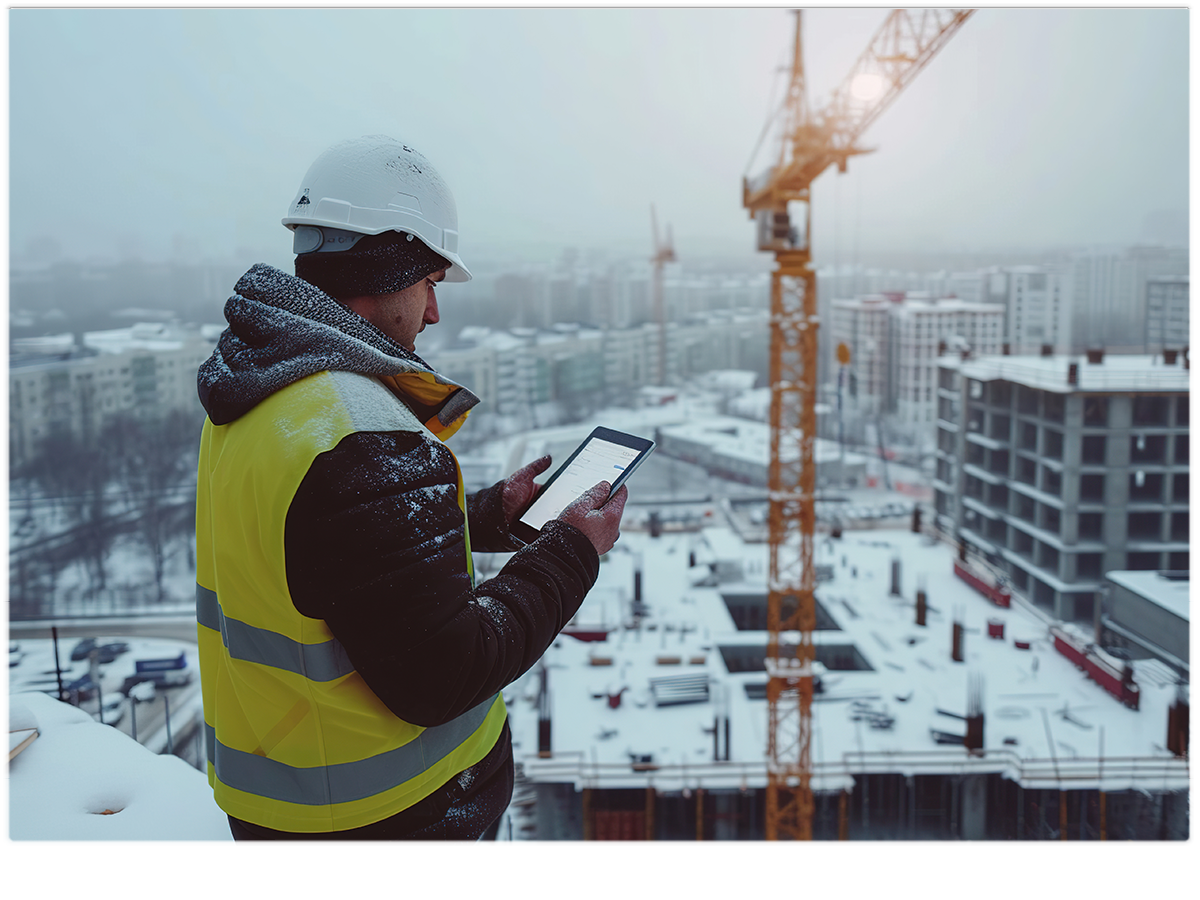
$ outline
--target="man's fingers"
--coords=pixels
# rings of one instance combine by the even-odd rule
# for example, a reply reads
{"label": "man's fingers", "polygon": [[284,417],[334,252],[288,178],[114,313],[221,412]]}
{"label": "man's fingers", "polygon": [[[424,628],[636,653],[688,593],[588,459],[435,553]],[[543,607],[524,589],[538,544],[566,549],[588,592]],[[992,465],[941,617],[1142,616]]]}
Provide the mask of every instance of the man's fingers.
{"label": "man's fingers", "polygon": [[591,488],[578,497],[570,506],[580,506],[584,512],[588,512],[597,509],[604,504],[611,489],[610,483],[602,481]]}
{"label": "man's fingers", "polygon": [[612,509],[619,518],[623,513],[624,508],[628,498],[628,489],[626,485],[622,486],[607,503],[605,509]]}
{"label": "man's fingers", "polygon": [[552,459],[551,455],[547,454],[531,463],[528,467],[534,476],[538,475],[546,471],[550,467]]}

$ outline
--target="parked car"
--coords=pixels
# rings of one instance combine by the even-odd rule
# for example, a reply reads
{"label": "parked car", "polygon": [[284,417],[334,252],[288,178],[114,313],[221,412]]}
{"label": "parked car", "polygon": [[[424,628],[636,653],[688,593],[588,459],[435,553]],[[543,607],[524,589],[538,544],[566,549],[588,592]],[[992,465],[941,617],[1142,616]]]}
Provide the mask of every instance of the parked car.
{"label": "parked car", "polygon": [[96,650],[98,654],[98,662],[104,664],[111,663],[122,654],[129,651],[129,644],[122,641],[114,641],[98,644],[96,638],[92,637],[80,641],[71,652],[71,661],[81,661],[87,659],[92,651]]}
{"label": "parked car", "polygon": [[129,651],[129,643],[117,641],[119,642],[110,642],[97,647],[98,662],[102,664],[112,663],[119,656]]}
{"label": "parked car", "polygon": [[9,668],[17,666],[23,658],[24,652],[20,647],[19,642],[10,639],[9,646]]}

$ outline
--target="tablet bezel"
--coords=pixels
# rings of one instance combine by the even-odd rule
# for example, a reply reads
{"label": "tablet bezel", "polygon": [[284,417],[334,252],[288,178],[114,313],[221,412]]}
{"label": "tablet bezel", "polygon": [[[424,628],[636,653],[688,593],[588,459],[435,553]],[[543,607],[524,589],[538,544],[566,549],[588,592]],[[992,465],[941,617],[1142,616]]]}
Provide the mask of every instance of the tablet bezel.
{"label": "tablet bezel", "polygon": [[510,533],[519,540],[526,544],[531,542],[540,536],[540,530],[520,520],[548,487],[560,476],[591,441],[600,440],[631,448],[639,452],[611,485],[610,496],[618,490],[656,447],[656,443],[652,440],[601,426],[597,426],[575,449],[567,458],[538,489],[534,496],[516,514],[510,527]]}

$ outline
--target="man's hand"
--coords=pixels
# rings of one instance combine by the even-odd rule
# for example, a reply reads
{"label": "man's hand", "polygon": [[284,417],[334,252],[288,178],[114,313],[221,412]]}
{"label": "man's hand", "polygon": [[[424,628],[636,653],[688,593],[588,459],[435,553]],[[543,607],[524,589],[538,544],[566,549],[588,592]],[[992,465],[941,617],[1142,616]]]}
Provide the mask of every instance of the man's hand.
{"label": "man's hand", "polygon": [[551,463],[551,455],[546,455],[518,470],[506,480],[502,493],[502,507],[506,523],[511,526],[518,512],[535,497],[540,486],[534,483],[534,478],[547,470]]}
{"label": "man's hand", "polygon": [[577,528],[585,534],[601,556],[611,550],[619,535],[619,528],[629,490],[623,485],[606,504],[611,485],[607,482],[601,482],[586,492],[564,509],[558,518]]}

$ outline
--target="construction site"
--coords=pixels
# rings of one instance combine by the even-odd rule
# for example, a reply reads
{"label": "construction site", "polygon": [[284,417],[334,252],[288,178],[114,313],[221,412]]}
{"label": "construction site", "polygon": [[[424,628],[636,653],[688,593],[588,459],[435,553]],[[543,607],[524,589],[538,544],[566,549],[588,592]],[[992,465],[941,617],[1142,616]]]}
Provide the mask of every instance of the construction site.
{"label": "construction site", "polygon": [[[514,838],[580,840],[808,840],[812,839],[1179,840],[1188,838],[1187,669],[1105,653],[1097,631],[1059,620],[1009,586],[998,571],[969,556],[961,536],[922,522],[920,505],[890,528],[852,531],[841,515],[817,515],[816,405],[820,324],[812,249],[811,185],[818,176],[866,152],[859,137],[970,18],[972,10],[895,10],[823,108],[810,105],[805,82],[803,14],[796,12],[789,85],[775,119],[775,154],[764,171],[744,180],[742,194],[761,252],[771,253],[769,439],[765,498],[756,529],[731,502],[701,511],[698,524],[670,530],[655,511],[608,556],[596,589],[541,664],[508,690],[519,782],[506,827]],[[661,407],[637,423],[624,413],[621,426],[647,433],[693,421],[687,414]],[[675,256],[669,236],[661,241],[654,221],[655,314],[665,334],[660,269]],[[835,351],[839,365],[851,362],[844,344]]]}

